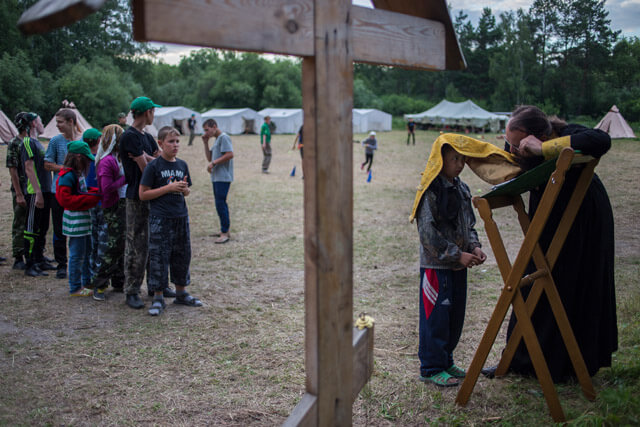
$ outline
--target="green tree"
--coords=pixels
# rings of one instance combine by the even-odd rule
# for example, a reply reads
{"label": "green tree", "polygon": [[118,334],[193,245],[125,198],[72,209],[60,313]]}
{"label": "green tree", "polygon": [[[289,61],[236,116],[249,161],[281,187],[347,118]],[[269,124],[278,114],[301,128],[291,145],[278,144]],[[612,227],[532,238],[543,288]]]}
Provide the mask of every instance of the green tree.
{"label": "green tree", "polygon": [[[619,33],[611,30],[610,23],[604,0],[567,0],[562,5],[563,16],[558,25],[558,31],[563,51],[563,58],[561,78],[571,84],[570,80],[578,81],[578,85],[573,87],[574,91],[566,93],[571,96],[572,114],[593,114],[604,108],[595,103],[596,98],[593,89],[602,69],[608,66],[609,55]],[[569,101],[564,104],[569,106]]]}
{"label": "green tree", "polygon": [[85,117],[94,127],[100,127],[114,122],[119,112],[128,110],[131,100],[138,96],[143,95],[142,88],[139,84],[135,83],[129,74],[122,73],[109,58],[96,58],[92,61],[81,60],[77,63],[65,65],[58,71],[57,90],[60,99],[65,98],[74,102]]}
{"label": "green tree", "polygon": [[531,29],[532,23],[530,16],[519,9],[515,14],[511,12],[501,14],[500,30],[505,36],[505,41],[499,49],[495,49],[490,62],[489,75],[494,83],[494,90],[491,96],[491,109],[502,111],[511,111],[515,105],[537,102],[532,92],[539,77],[539,66],[532,48],[533,37]]}
{"label": "green tree", "polygon": [[13,118],[19,111],[33,111],[45,117],[41,107],[44,107],[42,89],[39,79],[34,76],[29,66],[29,62],[27,57],[24,53],[17,51],[14,56],[6,52],[0,57],[0,106],[8,117]]}

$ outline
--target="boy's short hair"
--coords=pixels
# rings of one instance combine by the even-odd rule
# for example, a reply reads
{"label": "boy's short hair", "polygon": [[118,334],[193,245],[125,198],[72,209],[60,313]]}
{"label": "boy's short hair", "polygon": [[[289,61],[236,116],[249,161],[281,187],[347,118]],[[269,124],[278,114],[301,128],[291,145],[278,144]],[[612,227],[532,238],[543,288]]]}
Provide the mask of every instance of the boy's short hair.
{"label": "boy's short hair", "polygon": [[62,117],[65,121],[69,121],[70,120],[75,124],[77,123],[77,119],[76,114],[70,109],[66,108],[62,108],[56,112],[55,116],[58,117]]}
{"label": "boy's short hair", "polygon": [[211,127],[217,127],[217,123],[215,119],[211,118],[205,120],[203,124],[203,128],[204,126]]}
{"label": "boy's short hair", "polygon": [[158,138],[160,141],[164,141],[167,137],[171,135],[175,135],[180,136],[180,132],[175,128],[171,126],[163,126],[158,132]]}
{"label": "boy's short hair", "polygon": [[445,155],[451,151],[457,151],[449,144],[443,144],[441,150],[441,154],[444,159],[444,157]]}

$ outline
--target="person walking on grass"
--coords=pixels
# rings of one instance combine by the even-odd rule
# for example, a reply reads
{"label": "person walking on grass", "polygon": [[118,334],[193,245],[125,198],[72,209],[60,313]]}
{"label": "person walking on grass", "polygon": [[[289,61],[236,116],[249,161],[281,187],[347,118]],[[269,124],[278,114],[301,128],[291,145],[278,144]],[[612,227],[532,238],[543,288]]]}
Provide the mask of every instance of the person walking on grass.
{"label": "person walking on grass", "polygon": [[154,294],[153,302],[148,314],[158,316],[166,307],[162,293],[168,286],[170,272],[172,281],[177,288],[174,303],[194,307],[201,307],[203,302],[187,293],[186,288],[190,283],[190,274],[189,270],[191,255],[189,220],[185,197],[190,194],[191,179],[187,163],[176,157],[179,150],[179,132],[173,127],[165,126],[157,133],[162,152],[161,156],[149,163],[143,172],[139,189],[140,200],[149,202],[149,285]]}
{"label": "person walking on grass", "polygon": [[420,380],[444,387],[459,385],[459,379],[465,377],[466,372],[454,364],[453,353],[460,338],[464,321],[467,285],[467,268],[481,264],[486,260],[475,230],[475,217],[470,203],[471,195],[468,186],[458,177],[465,164],[465,157],[448,144],[442,147],[441,153],[443,164],[440,172],[422,195],[418,210],[417,225],[420,241],[420,297],[419,340]]}
{"label": "person walking on grass", "polygon": [[95,159],[87,143],[83,141],[73,141],[68,144],[68,151],[65,161],[57,179],[56,199],[63,209],[63,234],[68,237],[69,245],[69,292],[71,296],[89,296],[93,293],[90,288],[91,280],[90,264],[91,244],[91,217],[90,210],[96,206],[101,198],[96,187],[87,187],[86,176],[89,172],[90,164]]}
{"label": "person walking on grass", "polygon": [[263,173],[267,174],[270,164],[272,156],[271,143],[271,127],[270,129],[271,120],[270,116],[264,116],[264,122],[261,127],[260,134],[260,140],[263,153],[262,172]]}
{"label": "person walking on grass", "polygon": [[415,145],[415,123],[413,118],[409,118],[407,124],[407,129],[408,133],[407,138],[407,145],[409,145],[409,144],[411,137],[413,141],[413,145]]}
{"label": "person walking on grass", "polygon": [[17,171],[18,176],[22,175],[26,178],[22,183],[21,191],[25,198],[26,212],[24,219],[23,245],[25,258],[25,275],[32,277],[49,275],[43,270],[49,270],[53,267],[45,261],[44,256],[45,237],[49,228],[49,207],[52,199],[51,190],[51,174],[44,169],[44,148],[37,139],[29,137],[29,124],[35,120],[35,113],[21,112],[15,117],[15,124],[22,142],[19,148],[19,159]]}
{"label": "person walking on grass", "polygon": [[188,145],[191,146],[195,137],[196,123],[196,119],[195,114],[192,114],[188,120],[187,125],[188,123],[189,135],[189,140]]}
{"label": "person walking on grass", "polygon": [[371,168],[373,160],[374,152],[377,148],[376,132],[371,131],[366,139],[361,143],[365,148],[365,162],[361,163],[360,169],[363,170],[365,165],[367,165],[367,172],[369,172]]}
{"label": "person walking on grass", "polygon": [[[213,190],[216,208],[220,221],[221,232],[219,237],[214,243],[221,244],[228,242],[230,237],[229,231],[230,227],[230,221],[229,210],[226,199],[232,182],[234,177],[233,162],[234,153],[230,137],[218,128],[217,123],[214,119],[208,119],[203,124],[204,133],[203,138],[205,155],[208,162],[207,170],[210,174]],[[209,138],[214,137],[215,141],[209,150]]]}

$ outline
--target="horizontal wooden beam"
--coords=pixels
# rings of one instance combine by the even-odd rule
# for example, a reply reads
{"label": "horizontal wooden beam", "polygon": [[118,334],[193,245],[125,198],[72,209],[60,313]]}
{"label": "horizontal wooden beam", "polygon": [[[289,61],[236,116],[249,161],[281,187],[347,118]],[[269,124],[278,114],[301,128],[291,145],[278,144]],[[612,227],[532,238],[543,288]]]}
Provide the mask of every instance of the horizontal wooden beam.
{"label": "horizontal wooden beam", "polygon": [[373,373],[374,363],[373,353],[374,335],[374,327],[359,330],[354,327],[353,334],[353,362],[352,393],[354,402],[358,395]]}
{"label": "horizontal wooden beam", "polygon": [[[251,0],[239,1],[217,0],[133,0],[134,36],[138,41],[156,41],[237,50],[301,56],[314,56],[313,31],[314,0]],[[445,66],[445,32],[443,23],[390,11],[351,6],[351,44],[354,61],[376,64],[434,70],[443,70]]]}
{"label": "horizontal wooden beam", "polygon": [[317,413],[318,409],[317,404],[317,396],[310,393],[305,393],[298,404],[295,407],[283,424],[283,427],[291,427],[302,426],[315,425],[318,417]]}
{"label": "horizontal wooden beam", "polygon": [[[374,365],[373,360],[374,327],[367,329],[360,330],[353,328],[353,373],[352,394],[354,402],[363,387],[367,383],[373,372]],[[288,427],[310,425],[314,425],[313,420],[317,420],[317,397],[313,394],[307,392],[303,396],[283,425]]]}

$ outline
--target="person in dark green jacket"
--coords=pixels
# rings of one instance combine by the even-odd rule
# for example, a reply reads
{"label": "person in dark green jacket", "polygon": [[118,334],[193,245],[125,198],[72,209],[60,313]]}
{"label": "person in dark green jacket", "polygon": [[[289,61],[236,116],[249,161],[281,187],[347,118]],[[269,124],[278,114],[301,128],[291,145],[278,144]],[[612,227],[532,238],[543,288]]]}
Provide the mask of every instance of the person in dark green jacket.
{"label": "person in dark green jacket", "polygon": [[270,116],[264,116],[264,122],[261,127],[260,136],[261,143],[263,154],[262,173],[268,173],[268,169],[270,164],[272,155],[271,146],[271,131],[270,126],[271,120]]}

